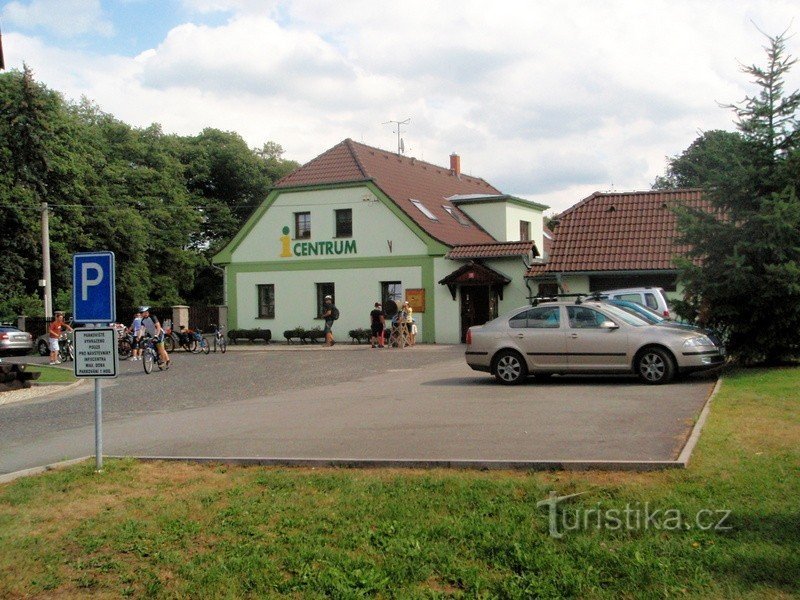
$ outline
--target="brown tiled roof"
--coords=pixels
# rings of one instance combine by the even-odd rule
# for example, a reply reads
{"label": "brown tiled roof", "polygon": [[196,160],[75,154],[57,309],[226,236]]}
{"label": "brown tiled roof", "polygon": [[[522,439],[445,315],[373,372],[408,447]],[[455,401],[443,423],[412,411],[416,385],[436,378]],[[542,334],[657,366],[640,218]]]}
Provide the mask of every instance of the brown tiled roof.
{"label": "brown tiled roof", "polygon": [[494,258],[513,257],[526,255],[532,252],[535,256],[538,254],[534,241],[524,241],[522,242],[499,242],[492,244],[472,244],[456,246],[446,255],[446,258],[455,259],[467,259]]}
{"label": "brown tiled roof", "polygon": [[506,285],[511,282],[511,279],[505,275],[483,264],[470,261],[452,272],[440,281],[439,284],[449,285],[466,284],[478,285],[493,284],[499,284]]}
{"label": "brown tiled roof", "polygon": [[[277,182],[275,188],[284,188],[323,184],[365,181],[373,181],[399,208],[432,237],[449,246],[496,242],[493,237],[446,198],[454,195],[473,194],[492,195],[502,193],[482,179],[461,174],[457,177],[450,169],[362,144],[346,139]],[[429,219],[412,203],[411,199],[419,201],[436,217],[436,221]],[[452,215],[444,207],[454,211]]]}
{"label": "brown tiled roof", "polygon": [[554,233],[553,244],[547,264],[533,266],[528,272],[528,276],[570,272],[648,270],[674,270],[673,257],[685,253],[689,248],[675,243],[677,219],[672,207],[682,204],[704,210],[712,210],[710,201],[703,199],[700,189],[686,190],[667,190],[621,193],[596,193],[578,203],[557,217],[559,224]]}

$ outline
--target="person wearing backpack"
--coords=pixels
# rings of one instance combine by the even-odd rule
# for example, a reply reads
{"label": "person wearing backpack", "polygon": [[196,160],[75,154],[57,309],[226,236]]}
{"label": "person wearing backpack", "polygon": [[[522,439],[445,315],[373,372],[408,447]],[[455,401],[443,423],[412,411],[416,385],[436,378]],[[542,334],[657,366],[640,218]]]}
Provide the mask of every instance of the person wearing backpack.
{"label": "person wearing backpack", "polygon": [[333,346],[335,342],[332,331],[332,327],[335,320],[339,319],[339,310],[333,303],[333,298],[328,294],[324,299],[324,303],[322,316],[325,321],[325,325],[324,332],[327,346]]}

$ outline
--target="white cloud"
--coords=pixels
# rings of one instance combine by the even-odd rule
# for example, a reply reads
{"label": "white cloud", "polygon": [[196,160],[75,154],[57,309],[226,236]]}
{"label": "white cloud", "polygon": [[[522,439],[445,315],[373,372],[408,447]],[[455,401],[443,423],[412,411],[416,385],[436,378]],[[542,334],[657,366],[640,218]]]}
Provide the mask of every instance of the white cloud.
{"label": "white cloud", "polygon": [[[346,137],[392,149],[396,138],[386,120],[412,118],[403,135],[408,153],[444,165],[450,152],[460,152],[464,171],[480,176],[507,192],[530,197],[561,210],[594,190],[646,188],[664,169],[664,158],[684,150],[702,129],[732,128],[731,116],[715,102],[736,102],[752,90],[736,61],[764,63],[763,40],[751,21],[772,34],[784,30],[798,10],[789,0],[755,0],[747,4],[720,1],[612,0],[602,3],[540,1],[488,4],[476,0],[453,3],[359,1],[340,3],[310,1],[186,0],[188,22],[176,25],[156,47],[136,57],[81,55],[79,60],[40,40],[16,35],[13,41],[43,81],[73,97],[85,94],[124,120],[141,126],[160,121],[166,130],[189,135],[209,126],[240,132],[253,146],[270,139],[284,145],[288,157],[304,162]],[[206,13],[223,13],[227,21],[211,27],[199,21]],[[787,89],[800,88],[800,68],[787,81]],[[794,55],[800,54],[797,36],[788,43]],[[11,64],[15,51],[10,43],[6,56]]]}
{"label": "white cloud", "polygon": [[88,34],[98,34],[102,36],[109,36],[113,34],[114,30],[112,23],[104,16],[99,0],[34,0],[27,4],[15,0],[7,4],[2,11],[3,18],[9,23],[24,29],[42,27],[46,29],[60,37],[70,38]]}

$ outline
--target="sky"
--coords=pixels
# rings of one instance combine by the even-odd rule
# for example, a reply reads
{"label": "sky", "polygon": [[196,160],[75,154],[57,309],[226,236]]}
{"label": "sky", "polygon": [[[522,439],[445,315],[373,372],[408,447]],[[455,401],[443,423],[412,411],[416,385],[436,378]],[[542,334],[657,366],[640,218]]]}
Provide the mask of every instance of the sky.
{"label": "sky", "polygon": [[[791,55],[800,58],[800,3],[796,0],[649,0],[407,1],[359,0],[14,0],[0,2],[0,22],[7,70],[31,66],[37,79],[72,101],[85,96],[124,122],[142,127],[159,122],[165,132],[192,136],[208,126],[239,133],[253,148],[273,140],[285,149],[284,157],[304,163],[346,138],[393,151],[397,149],[396,122],[411,118],[401,131],[406,155],[447,167],[450,153],[459,153],[463,172],[483,178],[504,192],[543,203],[557,213],[596,191],[646,190],[666,168],[666,159],[683,151],[703,131],[734,128],[731,112],[719,105],[735,103],[757,90],[739,68],[744,64],[765,64],[765,34],[794,33],[787,46]],[[787,91],[800,88],[800,64],[787,76]]]}

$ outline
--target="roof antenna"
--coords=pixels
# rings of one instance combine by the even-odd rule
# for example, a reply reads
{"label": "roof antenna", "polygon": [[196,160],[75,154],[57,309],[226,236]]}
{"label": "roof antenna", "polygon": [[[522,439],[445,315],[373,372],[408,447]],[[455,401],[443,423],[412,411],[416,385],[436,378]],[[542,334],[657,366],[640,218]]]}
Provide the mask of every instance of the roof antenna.
{"label": "roof antenna", "polygon": [[399,155],[404,154],[404,143],[400,136],[401,136],[401,126],[410,123],[411,119],[410,117],[402,121],[392,120],[387,121],[381,124],[392,124],[392,123],[397,125],[397,129],[395,133],[397,134],[397,154]]}

